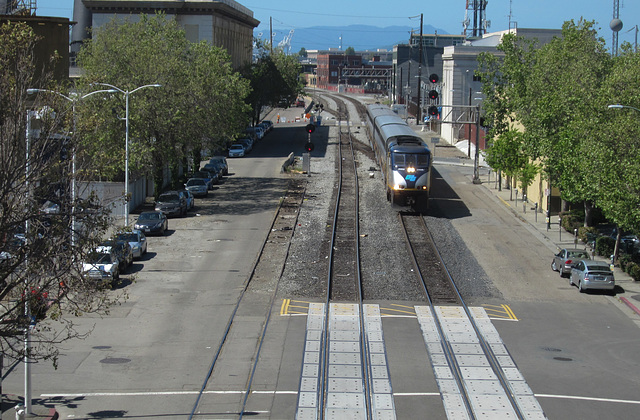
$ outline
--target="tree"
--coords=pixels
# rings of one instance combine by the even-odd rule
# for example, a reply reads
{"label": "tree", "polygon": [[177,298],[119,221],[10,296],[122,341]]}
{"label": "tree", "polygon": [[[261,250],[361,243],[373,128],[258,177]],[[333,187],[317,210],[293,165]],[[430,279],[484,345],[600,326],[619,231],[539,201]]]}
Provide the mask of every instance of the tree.
{"label": "tree", "polygon": [[[74,200],[72,189],[72,158],[76,139],[69,123],[73,122],[73,104],[60,96],[46,94],[28,95],[27,89],[43,88],[64,92],[64,86],[55,86],[47,74],[34,80],[34,47],[38,39],[26,24],[9,22],[0,25],[0,109],[0,317],[0,350],[3,356],[18,359],[26,354],[21,335],[31,324],[32,345],[27,352],[31,360],[51,359],[55,362],[60,342],[84,335],[74,327],[73,317],[86,313],[104,313],[119,297],[83,275],[81,263],[89,250],[100,241],[108,226],[107,213],[93,197]],[[80,181],[82,171],[75,174]]]}
{"label": "tree", "polygon": [[246,67],[243,72],[244,76],[251,82],[251,93],[248,99],[252,109],[251,118],[253,123],[260,121],[261,113],[264,106],[277,106],[282,99],[290,103],[294,101],[298,95],[303,94],[303,85],[300,79],[301,67],[295,56],[287,55],[280,49],[271,50],[262,41],[258,40],[257,45],[260,52],[257,61]]}
{"label": "tree", "polygon": [[605,49],[603,40],[597,38],[594,23],[581,20],[577,24],[570,20],[563,25],[562,36],[537,49],[535,43],[511,36],[505,36],[499,49],[504,55],[503,59],[483,55],[482,68],[483,90],[487,95],[485,108],[491,127],[490,136],[499,135],[510,127],[511,121],[518,121],[523,127],[523,152],[534,162],[540,162],[546,176],[552,184],[560,189],[562,198],[568,202],[583,202],[585,206],[585,224],[590,225],[593,206],[598,195],[600,180],[595,178],[603,172],[595,171],[593,165],[597,148],[599,124],[604,114],[603,98],[601,94],[601,87],[610,68],[610,57]]}
{"label": "tree", "polygon": [[[147,84],[160,84],[162,88],[141,90],[131,97],[129,105],[130,137],[130,167],[133,173],[153,174],[156,195],[162,192],[165,168],[171,169],[174,182],[178,179],[178,168],[186,163],[189,154],[204,148],[212,150],[225,147],[230,138],[246,124],[244,100],[248,93],[248,83],[232,70],[228,55],[220,48],[211,46],[204,42],[193,44],[187,40],[184,32],[175,21],[161,14],[150,17],[142,14],[138,22],[113,20],[96,30],[91,41],[84,45],[78,56],[78,62],[84,73],[81,84],[87,86],[96,83],[107,83],[128,91]],[[120,121],[124,115],[122,95],[115,95],[112,99],[103,103],[102,111],[96,115],[85,115],[83,128],[86,152],[90,155],[100,154],[101,160],[96,167],[96,175],[114,178],[124,169],[124,124]]]}
{"label": "tree", "polygon": [[349,46],[345,51],[345,55],[354,55],[356,54],[355,49],[351,46]]}
{"label": "tree", "polygon": [[560,189],[562,198],[569,202],[585,202],[585,225],[591,225],[592,208],[597,196],[598,184],[594,179],[593,160],[586,157],[592,155],[595,145],[599,140],[596,134],[597,121],[601,120],[606,110],[601,92],[601,87],[610,68],[610,57],[605,48],[604,40],[598,38],[592,22],[580,20],[576,25],[572,20],[563,25],[562,38],[556,38],[537,51],[535,64],[527,81],[527,101],[521,103],[519,116],[526,129],[527,136],[525,140],[529,153],[533,159],[541,158],[546,171],[554,185]]}
{"label": "tree", "polygon": [[298,51],[298,56],[302,58],[307,58],[308,56],[307,50],[303,47],[302,46],[299,52]]}
{"label": "tree", "polygon": [[[493,168],[503,172],[508,178],[515,177],[519,174],[529,174],[529,157],[523,151],[522,133],[513,129],[502,133],[498,137],[493,139],[488,148],[484,151],[486,162]],[[529,178],[526,178],[524,184],[528,187],[531,183]]]}
{"label": "tree", "polygon": [[[637,144],[640,137],[640,112],[632,109],[606,109],[603,103],[606,114],[598,126],[599,130],[598,141],[593,143],[593,166],[599,169],[597,180],[598,192],[596,204],[607,218],[618,225],[618,232],[625,230],[639,232],[640,228],[640,149]],[[635,53],[627,43],[621,47],[619,56],[613,59],[612,69],[604,84],[602,96],[607,99],[608,104],[620,104],[640,109],[640,55]]]}

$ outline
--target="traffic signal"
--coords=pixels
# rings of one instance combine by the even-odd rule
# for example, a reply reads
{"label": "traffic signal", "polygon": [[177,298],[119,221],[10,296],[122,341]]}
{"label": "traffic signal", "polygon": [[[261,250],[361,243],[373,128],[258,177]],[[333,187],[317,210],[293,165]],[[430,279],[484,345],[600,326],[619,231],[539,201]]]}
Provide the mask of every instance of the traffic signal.
{"label": "traffic signal", "polygon": [[438,92],[434,89],[433,89],[429,91],[428,94],[429,99],[435,100],[438,99]]}
{"label": "traffic signal", "polygon": [[307,124],[306,127],[306,131],[309,133],[313,133],[315,130],[315,125],[313,124]]}
{"label": "traffic signal", "polygon": [[305,150],[306,148],[307,152],[309,152],[313,151],[314,147],[314,144],[311,142],[307,142],[305,146]]}
{"label": "traffic signal", "polygon": [[430,82],[436,84],[434,83],[438,83],[439,79],[439,76],[437,74],[433,73],[431,75],[430,73],[429,80]]}
{"label": "traffic signal", "polygon": [[428,114],[431,116],[437,116],[438,114],[438,107],[434,105],[433,105],[428,108]]}

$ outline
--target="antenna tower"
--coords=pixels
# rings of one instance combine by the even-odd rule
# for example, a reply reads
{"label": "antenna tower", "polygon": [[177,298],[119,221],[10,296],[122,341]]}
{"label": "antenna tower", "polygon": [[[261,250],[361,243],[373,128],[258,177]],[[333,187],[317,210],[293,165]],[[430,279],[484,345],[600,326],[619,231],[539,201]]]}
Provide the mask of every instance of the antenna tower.
{"label": "antenna tower", "polygon": [[[486,6],[488,2],[487,0],[466,0],[465,20],[463,22],[464,34],[468,37],[477,37],[481,36],[485,33],[488,26],[488,22],[486,19]],[[473,17],[473,27],[469,30],[470,18],[470,11],[472,11]]]}
{"label": "antenna tower", "polygon": [[619,0],[613,0],[613,17],[610,23],[610,27],[613,33],[612,42],[612,55],[617,57],[618,43],[618,33],[622,28],[622,22],[619,18]]}
{"label": "antenna tower", "polygon": [[0,11],[5,14],[11,14],[18,15],[16,14],[31,15],[35,15],[36,7],[36,0],[7,0],[4,7],[6,10]]}

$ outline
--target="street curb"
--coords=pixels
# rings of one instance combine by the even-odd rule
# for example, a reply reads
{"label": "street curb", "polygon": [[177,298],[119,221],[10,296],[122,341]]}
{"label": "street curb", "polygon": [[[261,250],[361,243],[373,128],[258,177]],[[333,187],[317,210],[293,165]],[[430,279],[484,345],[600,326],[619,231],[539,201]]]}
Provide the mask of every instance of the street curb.
{"label": "street curb", "polygon": [[625,297],[618,297],[620,298],[618,299],[624,303],[637,314],[640,315],[640,309],[639,309]]}

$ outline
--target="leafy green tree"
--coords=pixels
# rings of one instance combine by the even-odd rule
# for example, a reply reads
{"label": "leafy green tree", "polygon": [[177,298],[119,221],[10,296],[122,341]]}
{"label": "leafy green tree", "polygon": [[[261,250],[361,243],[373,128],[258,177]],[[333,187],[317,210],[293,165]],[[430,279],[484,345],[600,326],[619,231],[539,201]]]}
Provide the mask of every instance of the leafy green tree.
{"label": "leafy green tree", "polygon": [[632,50],[629,45],[622,46],[620,55],[614,58],[612,69],[603,88],[603,96],[606,100],[607,104],[601,103],[606,113],[604,119],[598,123],[599,134],[596,142],[592,144],[593,149],[594,167],[599,168],[597,205],[609,219],[615,222],[622,230],[640,231],[640,146],[640,111],[632,109],[605,109],[608,104],[620,104],[640,109],[640,55]]}
{"label": "leafy green tree", "polygon": [[584,202],[586,213],[585,225],[590,225],[591,211],[597,196],[598,182],[593,182],[594,170],[590,156],[594,146],[599,140],[595,134],[598,120],[602,118],[605,108],[600,88],[610,68],[610,56],[606,50],[604,40],[598,39],[594,23],[581,20],[577,25],[572,21],[564,23],[561,38],[556,38],[537,51],[535,64],[527,81],[526,100],[519,104],[519,118],[525,127],[525,144],[532,159],[541,158],[546,172],[554,184],[560,188],[562,199],[571,202]]}
{"label": "leafy green tree", "polygon": [[[522,132],[512,129],[502,133],[491,141],[490,146],[484,151],[486,162],[493,168],[500,171],[510,178],[516,177],[521,173],[530,173],[524,169],[529,165],[529,157],[523,150]],[[530,181],[526,186],[530,186]]]}
{"label": "leafy green tree", "polygon": [[530,76],[531,70],[535,61],[535,54],[537,42],[508,34],[503,37],[501,44],[497,47],[498,53],[494,54],[486,52],[478,55],[479,69],[477,73],[483,83],[482,92],[485,98],[482,105],[485,124],[489,127],[486,139],[490,141],[508,131],[513,129],[513,122],[521,110],[521,104],[526,103],[527,93],[527,85],[526,81]]}
{"label": "leafy green tree", "polygon": [[298,51],[298,56],[302,58],[307,58],[308,56],[307,50],[303,47],[302,46],[299,52]]}
{"label": "leafy green tree", "polygon": [[[153,174],[156,195],[162,191],[165,169],[170,168],[174,182],[178,177],[178,168],[186,163],[190,152],[205,148],[213,150],[226,146],[231,133],[239,131],[244,124],[244,100],[248,93],[248,83],[232,70],[227,54],[219,48],[203,43],[193,44],[187,40],[184,32],[175,21],[161,14],[153,16],[141,15],[138,22],[113,20],[96,30],[92,38],[79,53],[78,61],[84,72],[80,84],[85,86],[104,83],[129,91],[148,84],[161,84],[160,88],[143,89],[130,96],[129,104],[130,140],[129,165],[133,173]],[[102,112],[96,115],[83,115],[84,146],[89,156],[101,156],[100,162],[96,162],[96,175],[111,178],[118,176],[124,167],[124,104],[123,96],[117,93],[110,101],[104,101]]]}
{"label": "leafy green tree", "polygon": [[251,106],[251,118],[253,123],[260,121],[263,106],[277,106],[278,102],[284,100],[290,103],[294,101],[298,95],[303,94],[303,85],[300,78],[301,66],[295,56],[287,55],[280,49],[269,50],[268,45],[258,40],[257,44],[259,52],[257,61],[245,68],[243,72],[245,76],[251,82],[251,93],[248,99]]}
{"label": "leafy green tree", "polygon": [[490,136],[499,135],[510,128],[512,121],[517,121],[524,127],[522,139],[524,153],[534,162],[541,162],[543,171],[553,185],[559,187],[563,199],[569,202],[585,202],[585,224],[590,225],[593,206],[598,196],[601,171],[594,171],[593,162],[597,160],[599,124],[602,120],[605,110],[601,88],[610,68],[611,62],[603,40],[597,38],[594,23],[581,20],[577,24],[570,20],[563,25],[562,36],[537,49],[535,43],[506,35],[499,50],[505,57],[491,57],[485,54],[481,60],[481,75],[484,83],[483,90],[488,96],[484,107],[491,127]]}
{"label": "leafy green tree", "polygon": [[355,49],[351,46],[350,46],[345,49],[345,55],[354,55],[356,54]]}
{"label": "leafy green tree", "polygon": [[[107,212],[91,197],[84,199],[75,198],[71,188],[74,175],[72,161],[75,139],[72,129],[74,101],[72,95],[28,92],[29,88],[65,92],[65,87],[54,84],[48,73],[35,78],[34,49],[39,40],[28,26],[22,23],[7,22],[0,25],[0,114],[0,319],[0,352],[3,357],[19,359],[25,355],[22,332],[36,320],[35,327],[31,330],[32,342],[28,355],[32,360],[47,359],[56,360],[60,343],[85,334],[76,330],[73,320],[76,315],[87,313],[105,313],[114,300],[97,282],[84,278],[81,262],[102,237],[107,229]],[[82,181],[82,171],[79,165],[75,179]]]}

